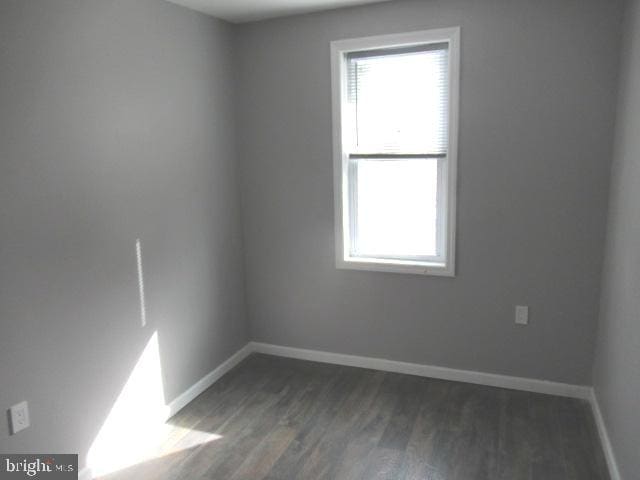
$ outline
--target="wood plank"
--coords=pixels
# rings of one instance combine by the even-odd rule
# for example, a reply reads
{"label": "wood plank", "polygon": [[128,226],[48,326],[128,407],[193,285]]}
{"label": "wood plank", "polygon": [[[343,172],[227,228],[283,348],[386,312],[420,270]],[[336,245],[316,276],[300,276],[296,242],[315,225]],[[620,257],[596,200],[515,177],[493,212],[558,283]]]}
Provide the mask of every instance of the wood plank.
{"label": "wood plank", "polygon": [[313,452],[334,419],[342,409],[343,404],[348,396],[357,386],[362,374],[361,370],[343,367],[339,367],[336,371],[335,380],[325,392],[313,400],[309,415],[300,422],[298,433],[289,447],[274,466],[267,478],[271,480],[280,479],[284,480],[290,478],[304,478],[300,472],[304,469],[306,464],[313,461]]}

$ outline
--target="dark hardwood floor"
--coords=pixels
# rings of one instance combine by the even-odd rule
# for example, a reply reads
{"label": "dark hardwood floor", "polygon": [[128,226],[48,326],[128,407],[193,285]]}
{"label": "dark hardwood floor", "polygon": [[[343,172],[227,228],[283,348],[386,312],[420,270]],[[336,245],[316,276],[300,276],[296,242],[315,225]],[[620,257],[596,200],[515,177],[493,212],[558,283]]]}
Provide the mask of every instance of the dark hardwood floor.
{"label": "dark hardwood floor", "polygon": [[504,480],[603,480],[609,478],[589,406],[585,401],[370,370],[308,362],[254,354],[225,376],[169,421],[172,431],[154,458],[102,478],[112,480],[137,479],[228,479],[232,480],[285,479]]}

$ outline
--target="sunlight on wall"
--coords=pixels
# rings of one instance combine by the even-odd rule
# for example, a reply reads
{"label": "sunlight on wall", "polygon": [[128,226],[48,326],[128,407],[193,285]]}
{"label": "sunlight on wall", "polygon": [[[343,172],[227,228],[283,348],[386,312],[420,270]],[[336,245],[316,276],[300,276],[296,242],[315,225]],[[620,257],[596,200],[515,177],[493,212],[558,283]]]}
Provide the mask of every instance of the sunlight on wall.
{"label": "sunlight on wall", "polygon": [[[177,426],[166,423],[170,410],[165,402],[161,363],[157,331],[152,334],[88,452],[87,463],[94,476],[100,476],[160,457],[191,448],[219,439],[220,435]],[[136,239],[136,254],[141,321],[142,328],[147,325],[141,243],[140,239]]]}
{"label": "sunlight on wall", "polygon": [[142,263],[142,254],[141,243],[140,239],[136,239],[136,251],[137,269],[139,290],[141,321],[141,325],[142,327],[146,326],[146,306],[145,302],[144,279]]}
{"label": "sunlight on wall", "polygon": [[157,336],[157,332],[154,332],[128,379],[90,449],[88,456],[88,463],[94,474],[104,474],[134,464],[148,445],[156,436],[167,414],[167,409],[164,400]]}
{"label": "sunlight on wall", "polygon": [[[157,332],[153,333],[144,350],[93,443],[88,453],[88,465],[94,476],[103,475],[168,454],[218,439],[219,435],[164,424],[169,412],[169,407],[165,404]],[[166,444],[169,439],[176,441],[174,449]]]}

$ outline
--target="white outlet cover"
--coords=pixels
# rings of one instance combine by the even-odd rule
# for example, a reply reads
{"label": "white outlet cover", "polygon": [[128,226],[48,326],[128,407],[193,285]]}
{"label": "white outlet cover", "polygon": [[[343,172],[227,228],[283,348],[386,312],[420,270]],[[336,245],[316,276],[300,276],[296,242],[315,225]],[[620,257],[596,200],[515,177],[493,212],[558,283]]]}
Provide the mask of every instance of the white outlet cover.
{"label": "white outlet cover", "polygon": [[516,305],[515,319],[515,323],[518,324],[523,325],[527,325],[528,323],[528,306],[522,306],[518,305],[517,307]]}
{"label": "white outlet cover", "polygon": [[30,426],[30,422],[29,415],[28,404],[26,400],[15,405],[10,408],[11,426],[11,430],[12,434],[15,434],[22,430],[23,430]]}

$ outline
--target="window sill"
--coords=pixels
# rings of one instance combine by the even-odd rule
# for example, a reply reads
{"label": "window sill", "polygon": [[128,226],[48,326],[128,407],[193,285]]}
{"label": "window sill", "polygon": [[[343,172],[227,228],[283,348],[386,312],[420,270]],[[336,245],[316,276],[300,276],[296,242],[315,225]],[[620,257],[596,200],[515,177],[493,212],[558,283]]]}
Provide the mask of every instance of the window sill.
{"label": "window sill", "polygon": [[356,258],[353,257],[346,259],[337,258],[335,266],[339,269],[356,270],[398,273],[438,276],[455,277],[455,272],[454,267],[451,263],[421,262],[417,262],[397,260],[389,260],[373,258]]}

